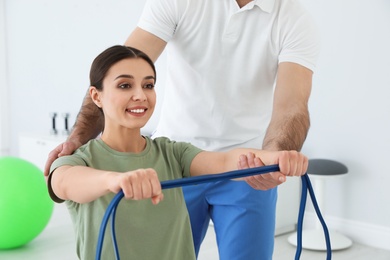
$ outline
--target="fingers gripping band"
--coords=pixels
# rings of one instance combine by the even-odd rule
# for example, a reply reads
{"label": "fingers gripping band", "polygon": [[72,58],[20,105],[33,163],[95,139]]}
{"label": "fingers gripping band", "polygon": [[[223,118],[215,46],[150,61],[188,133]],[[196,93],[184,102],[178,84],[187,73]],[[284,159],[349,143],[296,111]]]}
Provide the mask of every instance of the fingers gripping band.
{"label": "fingers gripping band", "polygon": [[[164,181],[161,182],[162,189],[168,189],[191,185],[213,182],[245,177],[279,171],[280,170],[278,165],[272,165],[268,166],[265,166],[232,171],[218,174],[212,174],[179,179]],[[306,174],[301,176],[302,184],[302,188],[299,212],[298,214],[297,235],[297,247],[295,256],[295,260],[299,260],[302,249],[302,236],[303,220],[308,190],[314,208],[323,228],[327,250],[327,255],[326,260],[331,260],[331,248],[329,232],[326,224],[319,209],[311,183],[308,175]],[[117,206],[124,195],[121,190],[112,200],[107,208],[101,224],[97,243],[95,260],[100,260],[105,231],[108,221],[111,216],[111,234],[116,260],[120,260],[119,252],[116,240],[115,229],[115,219]]]}

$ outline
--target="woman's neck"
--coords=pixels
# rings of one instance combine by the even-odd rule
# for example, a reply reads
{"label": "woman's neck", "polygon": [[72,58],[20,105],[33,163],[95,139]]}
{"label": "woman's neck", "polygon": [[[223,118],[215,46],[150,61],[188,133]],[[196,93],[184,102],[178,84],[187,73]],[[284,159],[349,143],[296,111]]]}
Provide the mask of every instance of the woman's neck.
{"label": "woman's neck", "polygon": [[117,151],[121,152],[125,152],[140,153],[145,149],[146,145],[146,139],[141,135],[139,130],[137,131],[133,130],[121,131],[112,131],[109,129],[105,129],[101,137],[102,141],[104,141],[108,146]]}

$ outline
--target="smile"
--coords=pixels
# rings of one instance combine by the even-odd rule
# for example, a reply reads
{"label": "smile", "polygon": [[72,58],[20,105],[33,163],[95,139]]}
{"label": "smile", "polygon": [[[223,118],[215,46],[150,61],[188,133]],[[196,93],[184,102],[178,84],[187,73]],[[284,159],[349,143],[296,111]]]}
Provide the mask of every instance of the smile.
{"label": "smile", "polygon": [[137,114],[143,113],[147,110],[145,109],[134,109],[130,110],[126,110],[132,113],[139,113]]}

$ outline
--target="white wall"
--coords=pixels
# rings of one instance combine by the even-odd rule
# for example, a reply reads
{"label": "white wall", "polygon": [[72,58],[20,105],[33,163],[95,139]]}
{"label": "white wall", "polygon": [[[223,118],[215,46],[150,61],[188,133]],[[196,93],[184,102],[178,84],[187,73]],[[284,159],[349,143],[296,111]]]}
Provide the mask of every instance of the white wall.
{"label": "white wall", "polygon": [[[335,182],[329,182],[326,191],[326,210],[329,224],[337,228],[359,242],[390,249],[390,202],[390,167],[387,162],[390,154],[387,148],[390,144],[389,134],[390,130],[390,65],[390,0],[367,0],[323,1],[302,0],[315,18],[322,33],[323,47],[317,71],[315,75],[313,92],[310,104],[312,125],[304,150],[310,157],[335,159],[345,163],[350,169],[348,176]],[[71,0],[63,1],[41,0],[4,0],[6,9],[6,38],[8,62],[7,73],[11,103],[11,154],[17,154],[18,135],[25,131],[42,134],[49,133],[51,125],[49,113],[54,112],[60,113],[69,112],[73,123],[88,85],[89,66],[95,56],[104,49],[114,44],[122,44],[136,24],[145,0],[119,0],[113,1],[97,0],[83,1]],[[159,72],[158,87],[164,83],[163,59],[157,63]],[[61,116],[57,121],[61,131],[63,122]]]}
{"label": "white wall", "polygon": [[[103,50],[115,44],[123,44],[130,33],[135,26],[142,11],[145,0],[129,1],[125,0],[107,1],[102,0],[86,1],[69,0],[63,1],[38,0],[34,1],[22,0],[6,0],[6,17],[8,53],[9,83],[10,88],[12,117],[11,116],[12,138],[12,143],[16,144],[18,135],[25,131],[42,134],[50,134],[51,124],[50,113],[56,112],[58,114],[56,122],[60,134],[64,129],[63,113],[71,113],[70,124],[73,125],[76,117],[89,84],[89,71],[93,58]],[[159,75],[156,87],[159,92],[159,87],[163,85],[165,73],[159,68]],[[11,149],[11,153],[17,153],[17,146],[13,145]],[[160,102],[163,95],[159,95],[158,105]],[[156,64],[164,63],[164,58]]]}
{"label": "white wall", "polygon": [[312,126],[304,150],[310,157],[335,159],[348,165],[349,173],[345,178],[327,182],[326,210],[330,223],[357,241],[390,250],[390,174],[389,153],[390,136],[390,1],[386,0],[365,1],[361,0],[327,1],[319,1],[305,0],[304,2],[316,20],[322,34],[322,51],[314,82],[314,86],[310,103]]}
{"label": "white wall", "polygon": [[8,125],[9,120],[8,103],[9,96],[8,95],[7,80],[6,57],[6,42],[5,37],[6,33],[5,16],[5,5],[4,0],[0,0],[0,156],[4,156],[9,154],[9,129]]}

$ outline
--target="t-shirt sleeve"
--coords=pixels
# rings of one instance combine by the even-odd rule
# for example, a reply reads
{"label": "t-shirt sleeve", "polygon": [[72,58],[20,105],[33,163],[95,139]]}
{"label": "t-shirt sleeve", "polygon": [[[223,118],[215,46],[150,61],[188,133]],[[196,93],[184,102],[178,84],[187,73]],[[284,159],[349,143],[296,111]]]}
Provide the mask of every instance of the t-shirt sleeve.
{"label": "t-shirt sleeve", "polygon": [[297,14],[297,18],[295,19],[288,17],[289,20],[284,22],[289,25],[285,27],[281,33],[282,37],[281,42],[282,47],[279,56],[279,63],[284,62],[293,62],[301,65],[315,72],[316,65],[320,51],[320,35],[316,24],[310,14],[301,10],[302,13]]}
{"label": "t-shirt sleeve", "polygon": [[190,177],[190,168],[192,161],[196,155],[203,151],[203,150],[192,145],[188,143],[182,143],[184,146],[185,147],[182,154],[181,159],[181,165],[183,165],[183,177]]}
{"label": "t-shirt sleeve", "polygon": [[77,154],[72,154],[74,155],[64,156],[60,157],[56,159],[53,163],[50,168],[50,173],[51,173],[57,168],[61,166],[67,165],[76,166],[86,166],[87,164],[82,158],[81,156]]}
{"label": "t-shirt sleeve", "polygon": [[[173,157],[179,166],[181,170],[181,177],[190,177],[190,167],[193,160],[195,156],[199,153],[203,151],[203,150],[187,142],[180,142],[172,141],[165,137],[160,137],[155,139],[159,142],[164,145],[162,150],[167,153],[167,157]],[[174,177],[178,178],[179,176]]]}
{"label": "t-shirt sleeve", "polygon": [[66,165],[77,166],[87,166],[86,162],[82,159],[82,157],[76,154],[71,155],[59,157],[53,162],[50,168],[50,172],[47,185],[48,185],[48,191],[50,196],[52,200],[58,203],[63,203],[61,202],[65,201],[57,197],[52,188],[51,184],[51,180],[53,172],[53,171],[59,167]]}

